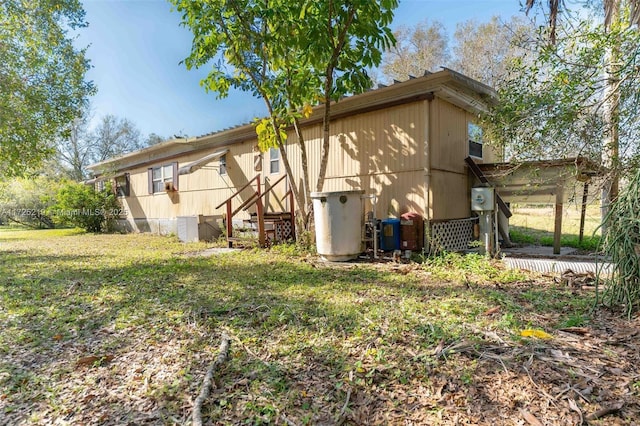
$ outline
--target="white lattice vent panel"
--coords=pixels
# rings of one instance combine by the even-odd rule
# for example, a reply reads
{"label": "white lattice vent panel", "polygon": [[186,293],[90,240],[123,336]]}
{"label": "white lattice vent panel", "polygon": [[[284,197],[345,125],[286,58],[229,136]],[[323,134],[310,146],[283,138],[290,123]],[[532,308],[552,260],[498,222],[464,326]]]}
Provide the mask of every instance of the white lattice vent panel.
{"label": "white lattice vent panel", "polygon": [[473,239],[473,230],[474,224],[478,223],[478,218],[466,218],[446,221],[430,222],[429,249],[429,253],[437,253],[443,251],[463,251],[469,249],[469,244]]}
{"label": "white lattice vent panel", "polygon": [[293,238],[292,233],[292,226],[291,221],[283,221],[276,224],[276,240],[279,242],[284,242],[292,238]]}

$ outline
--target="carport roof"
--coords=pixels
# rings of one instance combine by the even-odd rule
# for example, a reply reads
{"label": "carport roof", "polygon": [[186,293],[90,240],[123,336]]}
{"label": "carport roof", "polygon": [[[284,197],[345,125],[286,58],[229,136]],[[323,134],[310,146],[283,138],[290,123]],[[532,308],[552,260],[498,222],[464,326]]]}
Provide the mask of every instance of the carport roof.
{"label": "carport roof", "polygon": [[574,185],[578,182],[590,182],[593,178],[604,175],[605,169],[598,164],[584,157],[562,159],[478,164],[478,166],[486,176],[490,183],[507,202],[541,202],[552,199],[558,191],[558,189],[562,190],[565,198],[569,196],[569,192],[564,190],[566,186]]}

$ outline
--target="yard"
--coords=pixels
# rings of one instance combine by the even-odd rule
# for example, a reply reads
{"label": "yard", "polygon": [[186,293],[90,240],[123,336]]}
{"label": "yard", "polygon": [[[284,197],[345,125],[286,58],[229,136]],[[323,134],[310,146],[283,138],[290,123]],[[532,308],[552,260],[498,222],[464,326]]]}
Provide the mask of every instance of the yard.
{"label": "yard", "polygon": [[[511,208],[514,215],[509,219],[511,239],[517,243],[553,246],[554,216],[554,205],[516,205]],[[582,249],[588,252],[597,251],[600,238],[600,227],[601,215],[599,206],[594,200],[587,207],[585,218],[583,241],[579,242],[580,219],[581,209],[575,202],[565,204],[563,209],[562,238],[562,245]]]}
{"label": "yard", "polygon": [[639,317],[627,322],[620,313],[601,309],[592,312],[594,292],[591,288],[570,288],[549,277],[508,271],[477,256],[450,256],[421,264],[386,263],[327,266],[287,245],[266,251],[245,251],[204,257],[196,255],[206,244],[182,244],[173,238],[144,235],[90,235],[71,230],[33,231],[0,229],[0,424],[166,425],[187,424],[206,369],[215,358],[223,331],[231,336],[231,356],[216,375],[217,386],[203,408],[206,424],[284,424],[288,425],[379,424],[423,425],[427,424],[560,425],[589,423],[596,425],[634,425],[640,417],[640,384]]}

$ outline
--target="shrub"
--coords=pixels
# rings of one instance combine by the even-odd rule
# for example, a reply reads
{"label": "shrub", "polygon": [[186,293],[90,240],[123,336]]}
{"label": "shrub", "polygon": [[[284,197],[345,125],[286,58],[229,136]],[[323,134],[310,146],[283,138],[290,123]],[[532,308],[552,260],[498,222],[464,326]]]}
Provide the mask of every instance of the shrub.
{"label": "shrub", "polygon": [[98,191],[89,186],[79,183],[67,183],[57,193],[57,202],[51,210],[60,223],[78,227],[84,229],[89,232],[109,232],[113,231],[115,222],[119,215],[120,211],[120,206],[117,198],[108,182],[104,190]]}
{"label": "shrub", "polygon": [[603,243],[605,255],[609,257],[613,267],[610,277],[606,280],[607,284],[604,296],[606,303],[613,306],[622,304],[630,317],[632,313],[640,308],[640,169],[630,179],[627,186],[621,191],[604,220],[607,230]]}

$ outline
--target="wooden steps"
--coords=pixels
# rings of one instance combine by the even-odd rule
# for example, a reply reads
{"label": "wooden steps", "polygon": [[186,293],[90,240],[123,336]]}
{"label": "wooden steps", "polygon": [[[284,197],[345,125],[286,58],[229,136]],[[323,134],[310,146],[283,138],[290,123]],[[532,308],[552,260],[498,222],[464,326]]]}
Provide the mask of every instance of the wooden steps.
{"label": "wooden steps", "polygon": [[[253,234],[257,233],[258,245],[263,246],[269,245],[274,242],[287,240],[295,235],[295,206],[293,192],[289,189],[280,201],[287,199],[291,212],[265,212],[265,206],[262,201],[263,197],[274,189],[279,182],[286,182],[286,174],[274,182],[263,192],[261,188],[260,174],[257,174],[254,178],[238,189],[228,198],[214,209],[225,207],[225,217],[228,246],[231,248],[238,238],[246,240],[244,236],[235,235],[234,231]],[[249,220],[244,220],[241,227],[234,227],[233,217],[242,210],[246,211],[255,204],[257,212],[252,213]],[[234,210],[232,206],[232,201],[245,189],[254,191]]]}
{"label": "wooden steps", "polygon": [[[266,239],[266,244],[268,245],[292,238],[292,216],[290,212],[268,212],[263,215],[264,230]],[[230,244],[251,245],[255,245],[259,243],[258,233],[259,223],[257,213],[252,213],[250,218],[242,221],[242,226],[233,226],[232,231],[232,237],[228,237],[227,240]]]}

